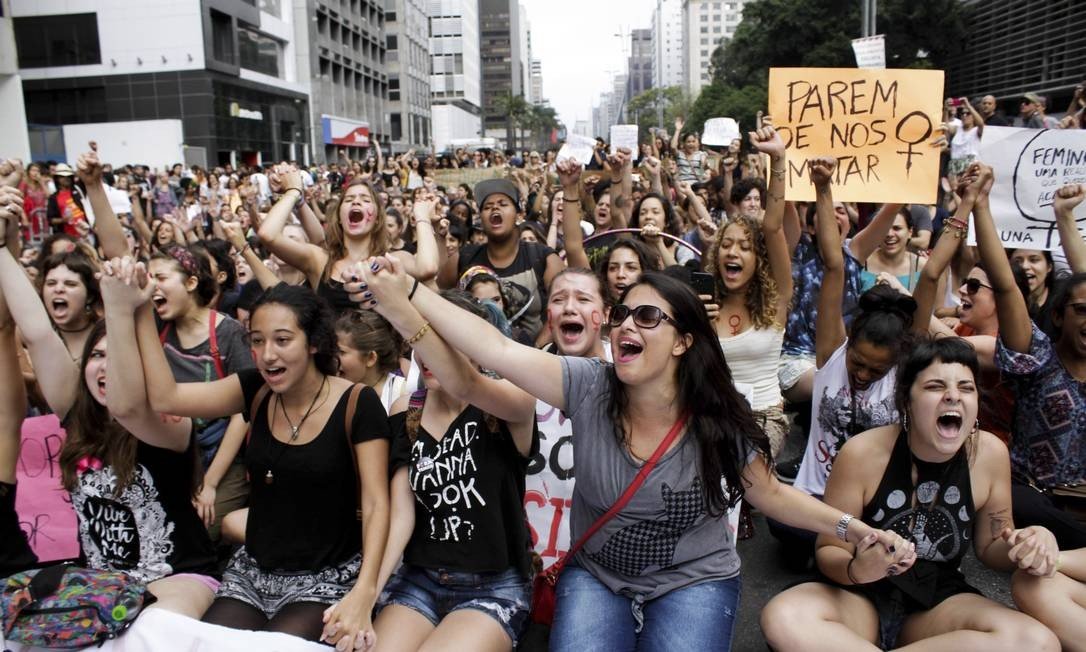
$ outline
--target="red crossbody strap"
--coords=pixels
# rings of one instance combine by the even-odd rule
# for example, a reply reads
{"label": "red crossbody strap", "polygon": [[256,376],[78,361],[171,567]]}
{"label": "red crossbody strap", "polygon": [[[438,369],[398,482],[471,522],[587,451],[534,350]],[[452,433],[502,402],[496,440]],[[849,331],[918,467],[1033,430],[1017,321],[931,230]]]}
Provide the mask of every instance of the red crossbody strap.
{"label": "red crossbody strap", "polygon": [[606,523],[623,510],[647,478],[659,460],[670,447],[683,429],[688,418],[688,414],[682,414],[675,423],[649,459],[641,468],[633,480],[618,499],[607,512],[598,518],[561,559],[556,562],[547,572],[551,579],[555,580],[567,561],[573,557],[587,541],[599,531]]}

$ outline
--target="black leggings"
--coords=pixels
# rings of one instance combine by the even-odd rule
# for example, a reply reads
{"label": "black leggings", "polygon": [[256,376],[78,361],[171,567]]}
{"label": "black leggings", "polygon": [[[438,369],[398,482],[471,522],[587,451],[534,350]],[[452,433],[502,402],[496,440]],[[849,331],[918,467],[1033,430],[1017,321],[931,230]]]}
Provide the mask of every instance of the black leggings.
{"label": "black leggings", "polygon": [[216,598],[203,617],[202,621],[235,629],[285,633],[315,642],[319,642],[323,627],[323,613],[329,605],[320,603],[308,602],[293,603],[284,607],[269,620],[261,610],[234,598],[221,597]]}
{"label": "black leggings", "polygon": [[1086,525],[1076,519],[1069,513],[1059,508],[1050,497],[1027,485],[1012,484],[1012,512],[1015,525],[1020,528],[1032,525],[1042,526],[1050,530],[1055,536],[1061,550],[1070,550],[1086,547]]}

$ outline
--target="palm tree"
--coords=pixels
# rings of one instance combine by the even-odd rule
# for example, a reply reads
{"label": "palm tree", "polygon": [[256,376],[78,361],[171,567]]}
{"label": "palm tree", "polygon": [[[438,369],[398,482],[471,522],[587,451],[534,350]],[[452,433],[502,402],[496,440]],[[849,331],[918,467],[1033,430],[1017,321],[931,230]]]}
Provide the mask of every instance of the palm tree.
{"label": "palm tree", "polygon": [[530,106],[522,95],[514,95],[510,91],[494,99],[494,106],[497,111],[505,115],[506,119],[506,149],[516,149],[516,127],[522,125],[529,110]]}

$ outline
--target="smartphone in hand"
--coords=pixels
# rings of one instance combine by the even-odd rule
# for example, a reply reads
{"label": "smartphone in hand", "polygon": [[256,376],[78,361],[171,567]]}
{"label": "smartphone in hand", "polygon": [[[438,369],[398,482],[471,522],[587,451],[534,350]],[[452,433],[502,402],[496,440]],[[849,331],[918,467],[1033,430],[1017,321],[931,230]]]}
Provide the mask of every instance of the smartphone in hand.
{"label": "smartphone in hand", "polygon": [[712,274],[705,272],[691,272],[691,284],[694,290],[697,295],[714,295],[714,280]]}

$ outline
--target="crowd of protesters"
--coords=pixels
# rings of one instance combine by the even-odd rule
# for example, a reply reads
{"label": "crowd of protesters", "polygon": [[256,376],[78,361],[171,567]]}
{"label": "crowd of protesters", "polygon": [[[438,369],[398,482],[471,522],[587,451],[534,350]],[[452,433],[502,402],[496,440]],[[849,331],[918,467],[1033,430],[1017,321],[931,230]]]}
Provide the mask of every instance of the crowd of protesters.
{"label": "crowd of protesters", "polygon": [[[990,97],[946,101],[939,200],[934,206],[835,202],[833,157],[810,160],[815,202],[785,201],[785,147],[769,118],[728,147],[708,148],[678,119],[672,132],[652,130],[637,151],[610,148],[601,138],[587,165],[548,151],[459,150],[303,166],[109,166],[93,144],[74,164],[2,162],[0,174],[0,576],[36,566],[14,509],[21,424],[26,417],[55,413],[67,431],[59,466],[77,516],[82,565],[128,572],[159,598],[155,606],[235,629],[281,632],[347,649],[534,649],[532,582],[560,569],[549,646],[556,650],[729,649],[741,600],[736,538],[754,536],[749,510],[764,513],[788,568],[808,569],[761,611],[762,630],[773,649],[1074,650],[1086,642],[1086,389],[1086,247],[1073,213],[1086,197],[1086,184],[1062,186],[1053,203],[1063,251],[1003,249],[988,202],[998,178],[979,156],[984,127],[1009,124]],[[984,565],[1009,574],[1017,611],[980,595],[959,566],[969,546]],[[1086,101],[1080,87],[1064,119],[1052,120],[1035,93],[1023,97],[1019,122],[1030,128],[1082,128]],[[132,524],[136,538],[110,540],[106,513]],[[789,436],[806,437],[801,458],[778,461]]]}

